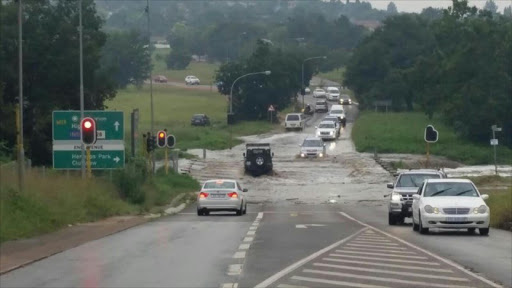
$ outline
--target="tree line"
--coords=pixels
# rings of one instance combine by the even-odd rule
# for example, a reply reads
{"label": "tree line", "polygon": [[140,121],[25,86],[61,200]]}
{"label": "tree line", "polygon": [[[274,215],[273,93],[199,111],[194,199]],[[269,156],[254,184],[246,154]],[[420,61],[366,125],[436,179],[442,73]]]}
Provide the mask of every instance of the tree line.
{"label": "tree line", "polygon": [[[355,50],[347,65],[344,84],[354,91],[362,107],[371,109],[375,100],[391,100],[394,111],[411,110],[422,110],[430,117],[440,116],[462,136],[483,143],[488,143],[491,133],[490,126],[496,124],[504,129],[500,135],[505,145],[512,146],[512,16],[496,14],[496,9],[479,9],[469,6],[466,0],[453,0],[453,6],[445,10],[427,9],[420,14],[403,14],[390,17],[383,21],[384,25],[362,41]],[[490,0],[485,7],[494,7]]]}

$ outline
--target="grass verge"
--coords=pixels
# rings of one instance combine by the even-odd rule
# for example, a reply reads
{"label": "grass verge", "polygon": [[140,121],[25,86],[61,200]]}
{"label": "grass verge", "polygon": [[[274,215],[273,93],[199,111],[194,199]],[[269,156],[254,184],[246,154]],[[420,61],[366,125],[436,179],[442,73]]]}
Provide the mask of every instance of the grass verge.
{"label": "grass verge", "polygon": [[61,171],[49,170],[44,173],[37,169],[28,170],[25,179],[25,184],[23,192],[17,192],[17,176],[15,170],[10,168],[0,168],[0,242],[31,237],[58,230],[71,224],[90,222],[117,215],[132,215],[147,211],[151,211],[168,204],[180,194],[199,190],[199,183],[189,176],[171,173],[167,175],[162,171],[151,177],[144,173],[146,167],[138,167],[129,162],[125,170],[115,171],[112,183],[105,177],[97,176],[91,181],[83,181],[77,172],[66,175]]}
{"label": "grass verge", "polygon": [[[155,130],[167,128],[169,133],[175,134],[177,141],[176,147],[180,149],[203,148],[214,150],[230,148],[231,133],[234,139],[232,143],[234,145],[241,143],[236,137],[264,133],[270,131],[274,126],[265,121],[259,121],[241,122],[231,127],[226,124],[226,111],[228,103],[226,97],[216,92],[175,87],[163,86],[154,86],[153,93]],[[109,109],[125,111],[125,123],[130,123],[130,113],[134,108],[139,108],[139,133],[149,131],[151,118],[149,100],[149,88],[145,86],[141,89],[130,87],[119,91],[115,99],[107,103]],[[189,124],[192,114],[203,113],[208,115],[212,123],[211,127],[194,127]],[[127,132],[126,139],[130,139]]]}
{"label": "grass verge", "polygon": [[342,69],[336,69],[326,72],[322,72],[316,75],[316,77],[317,77],[340,83],[342,83],[344,78],[345,68],[340,68]]}
{"label": "grass verge", "polygon": [[[352,130],[352,137],[358,152],[373,152],[375,148],[378,153],[395,153],[426,154],[426,145],[423,138],[424,130],[428,124],[432,124],[439,133],[439,142],[430,145],[430,153],[434,155],[444,156],[452,160],[458,161],[468,165],[485,164],[493,163],[493,156],[491,146],[476,144],[460,138],[456,136],[452,128],[445,125],[437,118],[430,120],[421,112],[388,113],[381,113],[366,111],[361,113]],[[509,164],[512,160],[512,150],[501,145],[497,150],[497,158],[499,163],[504,164]]]}
{"label": "grass verge", "polygon": [[486,203],[489,207],[491,212],[491,227],[502,229],[511,229],[512,221],[512,187],[507,189],[497,190],[486,192],[490,196]]}
{"label": "grass verge", "polygon": [[219,65],[214,63],[202,62],[196,62],[192,61],[186,69],[182,70],[168,70],[167,68],[165,59],[170,52],[170,49],[156,49],[153,54],[153,63],[154,67],[153,71],[153,75],[163,75],[167,77],[170,81],[184,82],[185,77],[189,75],[193,75],[199,78],[203,85],[208,85],[213,83],[213,79],[216,71],[219,67]]}

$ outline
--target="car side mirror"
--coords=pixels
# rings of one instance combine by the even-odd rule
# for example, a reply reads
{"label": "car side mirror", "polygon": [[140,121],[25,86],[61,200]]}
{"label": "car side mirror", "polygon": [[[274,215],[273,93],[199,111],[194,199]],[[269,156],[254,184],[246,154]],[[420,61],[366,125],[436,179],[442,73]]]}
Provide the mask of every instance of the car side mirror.
{"label": "car side mirror", "polygon": [[395,188],[394,187],[393,183],[387,183],[387,188],[391,189]]}
{"label": "car side mirror", "polygon": [[246,153],[243,153],[243,157],[246,157]]}
{"label": "car side mirror", "polygon": [[489,199],[489,195],[487,194],[482,194],[481,197],[484,201],[485,200]]}
{"label": "car side mirror", "polygon": [[246,188],[241,191],[243,192],[248,192],[248,188],[247,190]]}
{"label": "car side mirror", "polygon": [[273,153],[272,151],[271,156],[274,157],[274,152]]}
{"label": "car side mirror", "polygon": [[420,195],[418,194],[414,194],[413,196],[413,200],[419,200],[420,199]]}

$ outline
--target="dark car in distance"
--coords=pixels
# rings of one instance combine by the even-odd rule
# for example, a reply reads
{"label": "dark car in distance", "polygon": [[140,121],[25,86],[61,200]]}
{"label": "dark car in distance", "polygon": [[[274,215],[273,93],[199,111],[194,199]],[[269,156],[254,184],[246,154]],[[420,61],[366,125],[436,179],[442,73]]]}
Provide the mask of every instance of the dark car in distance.
{"label": "dark car in distance", "polygon": [[191,121],[191,125],[194,126],[208,126],[210,125],[210,121],[207,115],[203,114],[196,114],[192,117]]}

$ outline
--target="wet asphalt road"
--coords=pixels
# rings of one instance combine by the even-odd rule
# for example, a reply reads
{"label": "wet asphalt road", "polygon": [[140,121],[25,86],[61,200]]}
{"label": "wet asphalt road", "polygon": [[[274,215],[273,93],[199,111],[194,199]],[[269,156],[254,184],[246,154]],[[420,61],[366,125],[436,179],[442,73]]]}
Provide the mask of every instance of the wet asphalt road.
{"label": "wet asphalt road", "polygon": [[[200,180],[215,178],[238,178],[249,191],[246,195],[250,203],[248,215],[236,216],[231,213],[213,213],[208,217],[197,217],[194,207],[189,207],[178,215],[164,217],[149,223],[77,247],[1,276],[0,287],[264,287],[494,287],[487,277],[511,287],[512,238],[509,232],[492,230],[488,238],[462,232],[434,233],[426,236],[415,233],[410,226],[387,227],[384,195],[387,191],[384,185],[392,180],[391,176],[374,162],[370,154],[356,153],[350,137],[353,119],[357,116],[357,105],[346,107],[349,123],[338,140],[328,143],[328,157],[324,159],[297,159],[298,147],[303,138],[314,133],[314,127],[322,118],[323,114],[315,114],[309,121],[305,131],[244,137],[247,142],[270,142],[275,156],[274,161],[275,175],[255,178],[243,174],[242,165],[243,144],[226,151],[208,151],[207,159],[193,161],[190,165],[191,175]],[[477,272],[476,275],[460,268],[459,264]],[[316,100],[307,95],[307,104]]]}

